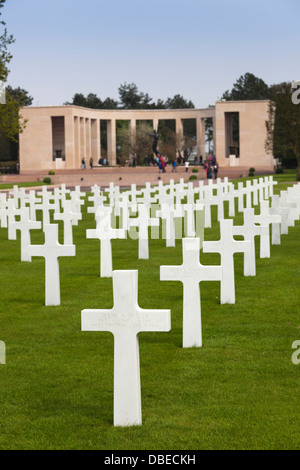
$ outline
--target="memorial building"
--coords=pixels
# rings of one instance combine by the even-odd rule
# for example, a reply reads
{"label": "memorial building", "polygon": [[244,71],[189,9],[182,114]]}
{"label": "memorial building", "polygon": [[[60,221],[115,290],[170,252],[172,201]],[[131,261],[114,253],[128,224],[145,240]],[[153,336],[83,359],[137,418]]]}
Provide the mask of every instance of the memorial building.
{"label": "memorial building", "polygon": [[268,112],[269,100],[254,100],[252,101],[219,101],[212,107],[204,109],[122,110],[99,110],[75,106],[23,107],[20,112],[26,123],[26,127],[20,135],[20,173],[25,174],[34,171],[57,170],[72,170],[81,168],[81,163],[83,156],[88,164],[90,157],[96,164],[101,156],[101,123],[105,120],[107,139],[107,160],[109,165],[114,166],[117,161],[116,132],[116,121],[121,120],[129,121],[131,135],[134,140],[137,121],[152,121],[154,129],[158,129],[160,120],[175,120],[176,135],[183,135],[183,120],[192,119],[196,121],[196,145],[198,161],[201,155],[204,161],[206,153],[205,136],[205,120],[211,117],[213,125],[213,153],[216,157],[220,167],[231,166],[237,166],[273,169],[273,155],[266,153],[265,147],[266,135],[266,122],[269,118]]}

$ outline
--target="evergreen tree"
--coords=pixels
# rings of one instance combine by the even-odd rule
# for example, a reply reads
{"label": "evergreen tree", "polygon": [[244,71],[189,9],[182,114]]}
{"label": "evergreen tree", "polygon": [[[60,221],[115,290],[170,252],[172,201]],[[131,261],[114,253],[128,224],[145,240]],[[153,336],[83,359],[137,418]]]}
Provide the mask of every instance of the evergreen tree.
{"label": "evergreen tree", "polygon": [[269,121],[266,123],[267,129],[266,150],[274,155],[276,158],[280,158],[283,164],[289,165],[294,160],[297,165],[297,180],[300,181],[300,104],[293,103],[292,98],[293,91],[291,82],[285,82],[271,86],[271,99],[269,107]]}
{"label": "evergreen tree", "polygon": [[240,76],[240,78],[235,82],[231,91],[226,90],[221,98],[229,101],[252,100],[262,100],[270,98],[270,87],[261,79],[250,73],[246,73],[245,75]]}

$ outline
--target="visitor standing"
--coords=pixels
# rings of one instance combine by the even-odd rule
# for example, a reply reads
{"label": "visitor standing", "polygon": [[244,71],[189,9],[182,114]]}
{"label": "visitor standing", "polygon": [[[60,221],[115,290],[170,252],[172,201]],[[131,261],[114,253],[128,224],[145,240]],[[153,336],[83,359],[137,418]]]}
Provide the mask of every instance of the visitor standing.
{"label": "visitor standing", "polygon": [[213,168],[214,174],[214,179],[216,179],[218,174],[218,164],[216,161]]}
{"label": "visitor standing", "polygon": [[84,156],[82,159],[82,163],[81,161],[82,165],[82,169],[86,169],[86,162]]}
{"label": "visitor standing", "polygon": [[172,164],[172,172],[177,172],[177,163],[175,159]]}
{"label": "visitor standing", "polygon": [[208,179],[212,179],[212,169],[211,165],[208,165],[207,172],[207,177]]}
{"label": "visitor standing", "polygon": [[188,172],[189,166],[189,161],[187,161],[189,160],[185,161],[185,172]]}

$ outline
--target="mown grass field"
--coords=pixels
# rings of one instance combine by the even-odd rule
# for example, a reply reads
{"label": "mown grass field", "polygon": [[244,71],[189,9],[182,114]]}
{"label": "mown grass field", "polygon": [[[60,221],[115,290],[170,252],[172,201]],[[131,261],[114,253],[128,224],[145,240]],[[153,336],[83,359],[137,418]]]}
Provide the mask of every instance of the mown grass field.
{"label": "mown grass field", "polygon": [[[112,279],[99,278],[100,242],[86,238],[86,229],[95,227],[93,215],[87,213],[87,202],[83,208],[83,220],[73,229],[76,257],[60,258],[61,306],[44,307],[44,259],[34,257],[31,263],[20,262],[20,240],[8,241],[6,228],[0,228],[0,270],[1,292],[0,315],[0,340],[6,344],[6,365],[0,365],[0,449],[196,450],[201,449],[300,449],[299,404],[300,367],[292,363],[292,343],[300,338],[299,284],[300,270],[299,254],[300,224],[299,220],[282,239],[281,246],[271,246],[271,259],[259,259],[259,239],[256,240],[257,276],[243,277],[243,255],[235,254],[236,305],[219,305],[220,282],[201,282],[203,348],[182,349],[182,283],[159,281],[159,269],[161,265],[181,264],[181,240],[177,240],[175,248],[166,248],[164,240],[150,240],[150,260],[138,260],[138,240],[113,240],[113,269],[137,269],[139,278],[139,305],[143,308],[171,309],[172,330],[168,333],[139,333],[143,426],[125,428],[113,428],[113,336],[108,332],[81,332],[81,310],[88,308],[111,308],[113,304],[112,293]],[[219,226],[214,209],[212,229],[205,229],[205,240],[219,239]],[[201,254],[201,263],[206,264],[219,264],[218,254]],[[42,231],[31,231],[32,243],[43,243]],[[233,223],[242,224],[242,215],[237,213]],[[279,183],[274,192],[285,189],[287,184]],[[60,242],[63,234],[60,224]]]}

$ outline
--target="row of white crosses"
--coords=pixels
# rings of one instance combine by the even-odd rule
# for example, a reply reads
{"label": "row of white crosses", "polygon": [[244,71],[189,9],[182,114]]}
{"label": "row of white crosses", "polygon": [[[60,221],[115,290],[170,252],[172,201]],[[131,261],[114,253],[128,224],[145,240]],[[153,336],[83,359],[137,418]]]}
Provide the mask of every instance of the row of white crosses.
{"label": "row of white crosses", "polygon": [[[194,187],[192,183],[187,184],[182,180],[176,185],[172,179],[169,185],[164,186],[160,183],[157,187],[152,188],[148,182],[143,190],[137,190],[135,185],[130,186],[132,190],[120,193],[118,186],[110,185],[107,197],[103,195],[99,187],[95,185],[92,189],[93,195],[88,199],[93,202],[93,207],[88,207],[88,212],[95,213],[96,229],[87,231],[87,238],[97,238],[101,241],[100,268],[100,277],[112,277],[112,260],[111,239],[126,238],[127,232],[132,235],[131,227],[138,227],[138,232],[133,233],[139,241],[138,259],[149,259],[148,226],[157,227],[159,223],[158,217],[165,221],[165,230],[166,246],[175,246],[175,219],[185,217],[185,236],[200,236],[202,243],[204,236],[204,227],[211,227],[211,205],[218,205],[218,220],[222,220],[224,216],[224,202],[229,201],[229,217],[235,217],[235,198],[238,197],[240,209],[244,211],[244,201],[240,202],[240,196],[243,192],[243,187],[235,192],[233,184],[226,179],[222,183],[219,178],[217,182],[205,186],[201,180],[198,187]],[[250,187],[247,180],[248,194],[257,194],[257,190],[261,192],[261,199],[273,193],[273,187],[274,183],[271,177],[261,178],[260,184],[254,184]],[[111,228],[111,215],[122,215],[122,230]],[[151,217],[150,204],[159,205],[159,209],[156,213],[156,217]],[[138,213],[138,217],[130,218],[130,212]],[[187,201],[186,204],[181,204],[184,197]],[[204,208],[204,224],[201,222]],[[261,244],[265,247],[266,241],[262,240]],[[212,194],[215,189],[217,194]],[[253,200],[257,199],[253,195]]]}
{"label": "row of white crosses", "polygon": [[[55,188],[53,193],[47,190],[46,186],[36,193],[32,189],[27,195],[25,189],[14,186],[7,199],[5,194],[1,193],[0,204],[0,215],[1,227],[8,228],[8,236],[9,240],[17,240],[17,231],[20,231],[21,245],[21,261],[26,261],[31,262],[33,257],[45,257],[45,306],[55,306],[60,305],[60,290],[59,257],[64,256],[75,256],[75,246],[73,243],[73,235],[72,228],[82,217],[80,209],[84,202],[80,198],[85,194],[80,191],[80,187],[76,187],[74,191],[67,190],[64,184],[60,188]],[[44,245],[31,245],[30,231],[43,228],[44,236]],[[50,216],[50,210],[54,211],[53,220],[62,220],[64,228],[64,244],[59,244],[58,224],[51,223]],[[42,211],[42,221],[36,221],[36,215],[37,211]],[[67,199],[66,194],[69,194],[70,199]],[[15,220],[17,216],[20,220]]]}
{"label": "row of white crosses", "polygon": [[[261,235],[261,239],[267,239],[270,223],[277,226],[282,221],[278,214],[271,215],[268,208],[270,203],[264,200],[266,196],[272,194],[273,185],[269,188],[265,183],[261,190],[260,199],[261,207],[261,213],[255,217],[253,208],[243,206],[245,226],[236,227],[244,237],[243,241],[234,240],[233,235],[235,234],[232,220],[220,219],[220,240],[216,242],[203,241],[203,251],[221,253],[221,266],[207,266],[200,264],[200,237],[182,238],[182,250],[183,263],[179,266],[160,266],[160,279],[179,281],[183,282],[183,347],[202,346],[201,307],[199,284],[204,280],[221,281],[221,303],[235,303],[233,253],[238,252],[244,252],[245,275],[255,275],[255,258],[254,239],[255,235]],[[112,310],[82,310],[82,331],[111,331],[115,338],[115,348],[114,371],[115,375],[114,396],[114,426],[127,426],[141,424],[141,406],[140,383],[138,351],[138,332],[143,331],[167,331],[171,328],[170,321],[170,311],[151,311],[151,321],[149,317],[150,311],[142,311],[137,302],[137,271],[112,271],[113,283],[114,306]],[[148,204],[156,201],[156,197],[152,199],[150,187],[146,188],[143,194],[143,200]],[[139,200],[135,188],[131,188],[130,194],[134,204]],[[261,241],[261,256],[269,256],[269,252],[265,249],[265,245]],[[165,200],[166,193],[162,188],[158,187],[160,198]],[[171,185],[171,191],[180,199],[178,192],[175,187]],[[225,193],[232,194],[232,188],[227,184]],[[185,185],[180,188],[181,193],[185,191]],[[145,214],[149,206],[144,207]],[[162,217],[163,211],[157,213]],[[266,187],[269,192],[265,195]]]}
{"label": "row of white crosses", "polygon": [[[201,319],[201,304],[199,283],[204,280],[217,280],[221,282],[221,303],[235,303],[233,253],[240,251],[244,252],[246,265],[246,254],[250,254],[253,240],[252,234],[256,226],[254,219],[249,225],[249,216],[255,212],[249,206],[248,195],[250,191],[246,192],[247,202],[245,209],[243,205],[245,226],[244,241],[233,240],[234,229],[232,220],[222,220],[222,205],[219,200],[232,202],[232,198],[240,196],[234,194],[232,185],[226,180],[223,185],[217,182],[217,188],[210,184],[207,189],[200,185],[197,189],[181,181],[178,186],[170,182],[167,195],[166,188],[161,185],[153,189],[148,185],[141,192],[132,187],[130,193],[130,209],[136,210],[136,205],[140,206],[141,212],[136,220],[128,217],[129,203],[128,194],[121,200],[119,191],[111,184],[108,190],[110,207],[104,206],[105,199],[97,189],[93,187],[94,207],[89,210],[94,211],[97,225],[96,234],[88,232],[86,236],[101,235],[101,246],[104,238],[111,241],[113,230],[118,230],[117,237],[123,239],[125,230],[137,223],[143,233],[143,222],[148,228],[150,205],[159,201],[170,203],[170,195],[174,197],[179,207],[182,198],[187,197],[188,204],[194,208],[195,202],[194,196],[198,193],[198,208],[202,207],[202,201],[210,201],[204,207],[209,207],[215,203],[218,207],[218,217],[220,221],[220,240],[216,242],[203,241],[203,251],[221,253],[221,266],[204,266],[199,262],[201,243],[191,225],[188,229],[189,238],[182,238],[183,262],[181,266],[161,266],[161,280],[171,280],[182,281],[184,288],[183,313],[183,347],[202,346]],[[95,310],[82,312],[82,329],[97,331],[107,330],[112,331],[115,337],[115,375],[114,424],[122,426],[141,424],[141,409],[138,346],[138,332],[143,331],[169,331],[171,327],[170,310],[156,311],[144,311],[137,304],[137,271],[112,271],[112,265],[110,271],[113,277],[114,307],[111,311]],[[44,256],[46,260],[46,270],[55,274],[51,282],[46,282],[46,304],[59,303],[59,281],[58,256],[75,256],[75,247],[71,250],[72,245],[58,245],[57,225],[48,223],[47,212],[55,206],[55,198],[44,191],[42,205],[45,236],[45,245],[39,246],[33,245],[33,250],[28,252],[28,256]],[[120,229],[112,229],[111,224],[112,207],[118,212],[122,207],[124,228]],[[22,196],[16,192],[19,202],[2,204],[0,210],[8,210],[14,213],[24,207]],[[287,195],[284,208],[292,207],[295,221],[299,193]],[[261,188],[260,203],[264,203],[266,186],[270,197],[271,191],[265,182]],[[47,284],[51,293],[56,292],[50,301],[47,294]],[[274,225],[279,223],[279,218],[271,220]],[[261,215],[266,221],[266,213],[261,209]],[[80,209],[81,202],[77,201],[76,210]],[[228,212],[231,217],[233,213],[232,207]],[[275,199],[272,211],[276,211]],[[105,254],[110,252],[107,244]],[[18,228],[13,225],[12,232]],[[217,190],[217,197],[212,193]],[[62,246],[66,251],[59,251]],[[68,224],[66,216],[64,223]]]}

